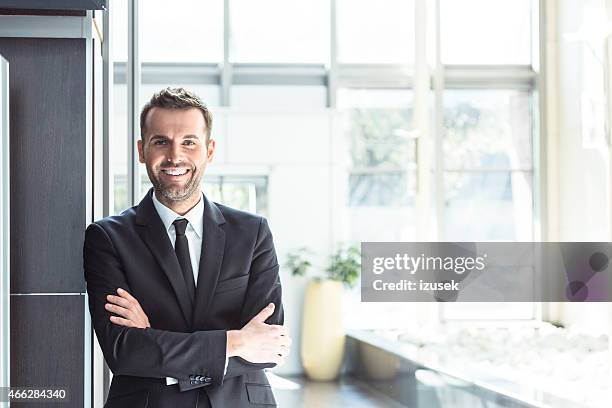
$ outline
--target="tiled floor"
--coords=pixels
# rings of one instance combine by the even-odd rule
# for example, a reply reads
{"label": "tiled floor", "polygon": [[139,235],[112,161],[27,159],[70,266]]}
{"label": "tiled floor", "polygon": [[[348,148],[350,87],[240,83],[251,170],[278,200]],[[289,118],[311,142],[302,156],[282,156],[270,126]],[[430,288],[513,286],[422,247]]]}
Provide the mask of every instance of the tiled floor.
{"label": "tiled floor", "polygon": [[277,402],[279,408],[333,408],[337,407],[346,408],[369,408],[373,407],[390,408],[401,408],[402,406],[382,395],[353,380],[349,377],[336,382],[315,382],[309,381],[302,377],[275,377],[269,379],[272,385]]}

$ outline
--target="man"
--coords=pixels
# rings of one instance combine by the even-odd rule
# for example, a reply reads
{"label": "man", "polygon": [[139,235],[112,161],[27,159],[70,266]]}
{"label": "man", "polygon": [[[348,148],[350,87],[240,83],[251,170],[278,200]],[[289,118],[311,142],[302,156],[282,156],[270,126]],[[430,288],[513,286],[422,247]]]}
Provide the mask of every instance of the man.
{"label": "man", "polygon": [[265,218],[208,201],[200,187],[206,166],[214,156],[215,140],[210,137],[212,121],[211,114],[199,98],[187,90],[168,88],[154,95],[141,111],[141,138],[138,142],[139,161],[144,163],[153,187],[138,205],[117,216],[108,217],[91,224],[86,231],[84,247],[84,270],[93,325],[107,363],[114,375],[105,407],[153,408],[160,407],[248,407],[276,404],[263,369],[285,362],[291,341],[283,322],[279,270],[271,233]]}

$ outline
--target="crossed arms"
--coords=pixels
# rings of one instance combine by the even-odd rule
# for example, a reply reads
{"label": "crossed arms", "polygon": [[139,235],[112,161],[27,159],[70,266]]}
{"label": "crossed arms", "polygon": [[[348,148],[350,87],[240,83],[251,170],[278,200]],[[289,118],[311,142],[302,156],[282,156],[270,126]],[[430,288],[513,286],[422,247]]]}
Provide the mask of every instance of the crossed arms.
{"label": "crossed arms", "polygon": [[[106,361],[115,375],[125,375],[160,378],[171,377],[178,379],[181,391],[212,385],[221,385],[224,378],[241,375],[249,371],[271,367],[284,361],[288,355],[291,342],[287,329],[283,327],[283,315],[278,267],[270,233],[266,223],[262,222],[251,265],[249,283],[240,319],[240,330],[215,330],[186,333],[154,329],[148,323],[148,318],[136,299],[131,295],[119,257],[107,232],[101,225],[94,223],[87,228],[84,247],[84,268],[92,322]],[[193,373],[203,374],[213,379],[209,384],[191,384],[189,377]],[[226,353],[230,360],[225,377],[224,370]],[[263,308],[270,303],[276,304],[274,308]],[[125,289],[122,293],[117,292],[118,288]]]}

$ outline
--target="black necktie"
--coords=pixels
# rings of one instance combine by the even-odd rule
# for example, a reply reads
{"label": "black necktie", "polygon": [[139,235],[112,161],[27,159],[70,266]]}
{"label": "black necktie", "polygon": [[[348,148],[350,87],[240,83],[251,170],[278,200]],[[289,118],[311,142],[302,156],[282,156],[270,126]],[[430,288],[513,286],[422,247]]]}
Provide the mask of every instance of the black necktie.
{"label": "black necktie", "polygon": [[182,272],[190,297],[192,306],[194,305],[195,291],[195,284],[188,243],[188,240],[185,234],[185,231],[188,223],[188,219],[176,219],[173,223],[176,233],[175,250]]}

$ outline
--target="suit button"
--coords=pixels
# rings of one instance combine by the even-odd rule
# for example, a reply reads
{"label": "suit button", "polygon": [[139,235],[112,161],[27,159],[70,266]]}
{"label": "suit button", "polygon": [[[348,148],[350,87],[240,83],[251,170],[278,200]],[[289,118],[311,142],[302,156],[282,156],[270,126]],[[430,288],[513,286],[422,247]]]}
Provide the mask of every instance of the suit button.
{"label": "suit button", "polygon": [[210,383],[212,382],[212,378],[207,376],[208,377],[204,377],[204,382],[206,383]]}
{"label": "suit button", "polygon": [[192,379],[191,381],[190,379],[190,384],[192,384],[192,385],[196,383],[196,381]]}
{"label": "suit button", "polygon": [[203,376],[199,375],[198,374],[195,378],[196,380],[201,381],[203,378]]}

